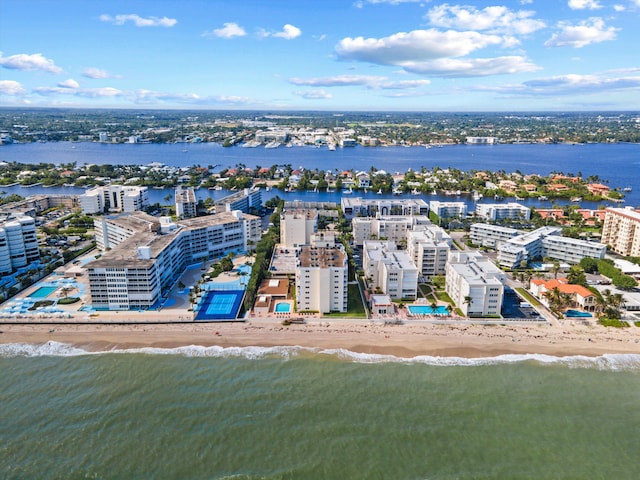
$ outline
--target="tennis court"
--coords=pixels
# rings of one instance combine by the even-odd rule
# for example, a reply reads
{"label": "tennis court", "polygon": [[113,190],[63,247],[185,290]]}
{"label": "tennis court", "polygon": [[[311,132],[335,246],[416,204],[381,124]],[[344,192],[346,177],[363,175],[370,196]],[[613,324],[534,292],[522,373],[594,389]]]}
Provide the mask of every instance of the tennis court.
{"label": "tennis court", "polygon": [[206,296],[201,303],[195,320],[235,320],[238,315],[245,290],[213,290],[206,292]]}

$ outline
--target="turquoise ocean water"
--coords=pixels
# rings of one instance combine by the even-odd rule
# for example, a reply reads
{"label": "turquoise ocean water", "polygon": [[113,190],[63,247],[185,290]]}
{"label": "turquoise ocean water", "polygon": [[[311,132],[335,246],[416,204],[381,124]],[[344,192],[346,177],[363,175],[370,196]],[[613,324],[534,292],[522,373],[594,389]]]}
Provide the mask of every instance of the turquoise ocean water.
{"label": "turquoise ocean water", "polygon": [[591,359],[584,357],[509,356],[473,360],[420,357],[408,360],[338,351],[320,351],[292,348],[252,348],[186,347],[169,350],[151,349],[113,353],[91,354],[61,344],[0,346],[0,479],[114,478],[205,479],[373,478],[410,479],[524,478],[529,479],[640,479],[638,444],[640,437],[640,355],[614,355]]}

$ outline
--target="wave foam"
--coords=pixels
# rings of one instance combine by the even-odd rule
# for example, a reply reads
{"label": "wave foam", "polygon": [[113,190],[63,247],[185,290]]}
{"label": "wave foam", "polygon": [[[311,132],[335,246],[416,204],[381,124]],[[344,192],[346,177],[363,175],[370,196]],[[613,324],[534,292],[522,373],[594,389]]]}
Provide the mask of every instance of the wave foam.
{"label": "wave foam", "polygon": [[173,348],[157,348],[147,347],[131,349],[119,349],[97,352],[90,352],[67,344],[51,341],[44,344],[0,344],[0,358],[19,357],[33,357],[52,356],[65,357],[85,355],[118,354],[172,355],[197,358],[242,358],[252,360],[271,358],[278,358],[286,360],[302,356],[325,356],[348,362],[359,363],[387,363],[420,364],[432,366],[488,366],[529,362],[544,365],[563,365],[569,368],[595,368],[600,370],[617,371],[640,370],[640,354],[607,354],[595,357],[581,355],[560,357],[542,354],[509,354],[492,357],[472,358],[457,357],[419,356],[406,358],[389,355],[364,353],[341,349],[322,349],[297,346],[250,347],[230,347],[189,345]]}

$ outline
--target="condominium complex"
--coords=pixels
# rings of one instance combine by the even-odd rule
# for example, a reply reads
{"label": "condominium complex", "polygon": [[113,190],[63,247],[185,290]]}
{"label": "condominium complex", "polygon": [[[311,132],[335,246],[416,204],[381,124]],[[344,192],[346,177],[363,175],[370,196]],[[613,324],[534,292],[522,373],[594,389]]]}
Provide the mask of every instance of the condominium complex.
{"label": "condominium complex", "polygon": [[176,216],[179,218],[191,218],[197,216],[197,202],[194,189],[189,187],[178,186],[175,190],[175,198]]}
{"label": "condominium complex", "polygon": [[378,215],[383,216],[388,216],[399,215],[403,216],[420,215],[429,215],[429,206],[423,199],[364,199],[360,197],[349,197],[343,196],[341,200],[341,208],[346,218],[350,219],[357,216],[374,217]]}
{"label": "condominium complex", "polygon": [[402,216],[353,217],[352,222],[354,245],[361,246],[365,240],[373,240],[377,239],[384,240],[391,240],[395,242],[404,241],[407,237],[407,232],[413,228],[423,225],[431,225],[431,222],[427,216],[419,215],[406,217]]}
{"label": "condominium complex", "polygon": [[5,219],[0,221],[0,273],[5,274],[10,273],[17,268],[27,266],[32,262],[39,259],[39,252],[35,221],[32,217],[19,214],[9,216]]}
{"label": "condominium complex", "polygon": [[477,246],[496,248],[501,244],[519,235],[522,233],[518,230],[497,225],[481,223],[476,223],[471,225],[470,235],[470,239],[473,244]]}
{"label": "condominium complex", "polygon": [[478,253],[456,252],[451,251],[446,270],[446,291],[459,309],[467,316],[500,316],[506,278],[506,274],[498,268],[487,258]]}
{"label": "condominium complex", "polygon": [[113,213],[120,212],[129,213],[142,210],[149,204],[148,193],[148,187],[116,185],[94,187],[83,194],[79,196],[82,212],[86,214],[103,213],[108,212]]}
{"label": "condominium complex", "polygon": [[494,221],[505,219],[529,220],[531,212],[530,208],[524,206],[514,202],[503,204],[486,204],[480,203],[476,205],[475,213],[479,216],[487,220]]}
{"label": "condominium complex", "polygon": [[439,227],[434,225],[424,225],[416,227],[407,233],[407,252],[417,267],[419,275],[426,277],[430,277],[436,275],[444,274],[446,270],[446,264],[449,252],[452,244],[452,240],[449,234]]}
{"label": "condominium complex", "polygon": [[533,231],[523,233],[498,245],[498,262],[505,268],[517,268],[533,259],[547,257],[574,264],[579,263],[581,259],[586,257],[597,258],[604,258],[606,251],[606,245],[600,243],[581,240],[561,236],[561,227],[542,227]]}
{"label": "condominium complex", "polygon": [[417,295],[418,269],[408,253],[402,250],[398,250],[394,242],[386,241],[365,241],[363,245],[363,269],[370,286],[375,289],[379,289],[393,299],[415,299]]}
{"label": "condominium complex", "polygon": [[296,287],[296,305],[298,311],[315,311],[323,313],[334,312],[347,312],[348,288],[347,279],[348,267],[347,256],[342,245],[324,246],[303,245],[299,248],[297,255],[295,279]]}
{"label": "condominium complex", "polygon": [[607,208],[606,212],[601,241],[605,244],[610,246],[613,251],[621,255],[630,256],[640,256],[640,211],[634,210],[630,208]]}
{"label": "condominium complex", "polygon": [[215,202],[215,209],[216,213],[229,212],[238,210],[247,213],[252,213],[253,211],[260,210],[262,206],[262,196],[260,188],[246,188],[224,197]]}
{"label": "condominium complex", "polygon": [[429,203],[430,210],[434,213],[441,218],[458,218],[463,217],[467,215],[467,207],[466,203],[462,202],[445,202],[432,200]]}
{"label": "condominium complex", "polygon": [[97,244],[104,252],[101,257],[87,264],[91,297],[91,303],[94,308],[113,310],[146,309],[158,304],[182,273],[187,265],[222,256],[231,251],[246,251],[251,242],[256,243],[261,237],[260,218],[237,211],[185,220],[174,223],[167,217],[159,219],[141,212],[132,214],[98,218],[94,220]]}
{"label": "condominium complex", "polygon": [[287,209],[282,211],[280,219],[280,243],[286,247],[293,247],[310,244],[312,235],[316,233],[317,229],[318,214],[315,209]]}

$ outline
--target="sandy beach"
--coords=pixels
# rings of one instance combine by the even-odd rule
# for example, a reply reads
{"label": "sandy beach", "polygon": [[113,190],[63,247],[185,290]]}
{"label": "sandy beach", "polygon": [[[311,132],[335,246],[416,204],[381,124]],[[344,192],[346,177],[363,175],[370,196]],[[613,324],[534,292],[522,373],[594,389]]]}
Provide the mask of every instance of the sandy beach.
{"label": "sandy beach", "polygon": [[502,326],[418,324],[389,325],[360,320],[331,320],[313,321],[303,324],[284,326],[276,319],[260,319],[242,323],[206,323],[117,325],[107,324],[83,325],[61,324],[44,324],[0,325],[0,343],[17,343],[40,344],[52,341],[68,344],[90,351],[101,351],[147,347],[171,348],[190,345],[232,347],[264,346],[298,346],[322,349],[343,349],[355,352],[390,355],[406,358],[424,355],[428,356],[478,358],[509,354],[544,354],[556,356],[619,354],[640,354],[640,329],[634,327],[623,329],[578,325],[526,325]]}

